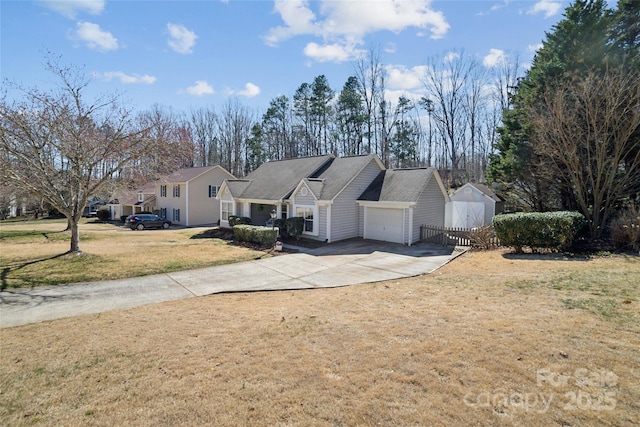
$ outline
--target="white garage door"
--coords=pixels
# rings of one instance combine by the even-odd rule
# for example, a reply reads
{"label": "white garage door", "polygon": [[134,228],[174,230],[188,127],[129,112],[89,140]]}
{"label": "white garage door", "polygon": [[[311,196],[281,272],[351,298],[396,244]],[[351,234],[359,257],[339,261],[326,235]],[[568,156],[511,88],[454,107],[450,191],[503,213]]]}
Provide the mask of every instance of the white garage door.
{"label": "white garage door", "polygon": [[365,234],[364,238],[392,242],[403,243],[403,209],[375,208],[367,207],[365,215]]}

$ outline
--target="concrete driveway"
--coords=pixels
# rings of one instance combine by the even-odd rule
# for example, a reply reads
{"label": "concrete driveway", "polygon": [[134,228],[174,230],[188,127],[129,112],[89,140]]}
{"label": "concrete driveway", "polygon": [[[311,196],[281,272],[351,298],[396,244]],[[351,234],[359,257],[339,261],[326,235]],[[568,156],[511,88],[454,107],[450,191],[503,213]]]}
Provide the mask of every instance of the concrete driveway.
{"label": "concrete driveway", "polygon": [[337,287],[409,277],[432,272],[463,252],[465,248],[445,248],[435,245],[420,243],[410,247],[397,244],[367,241],[359,239],[327,245],[316,249],[289,247],[300,252],[234,264],[136,278],[26,289],[5,290],[0,293],[0,327],[10,327],[61,318],[135,307],[155,303],[225,292],[285,290]]}

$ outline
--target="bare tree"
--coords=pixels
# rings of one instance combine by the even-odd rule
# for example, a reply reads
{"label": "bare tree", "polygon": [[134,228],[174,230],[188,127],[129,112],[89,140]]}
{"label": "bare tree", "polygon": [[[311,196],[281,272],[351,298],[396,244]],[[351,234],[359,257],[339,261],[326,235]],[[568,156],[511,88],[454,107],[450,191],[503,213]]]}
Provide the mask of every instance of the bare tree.
{"label": "bare tree", "polygon": [[220,142],[220,146],[222,150],[221,162],[222,166],[236,176],[241,176],[244,172],[244,162],[247,160],[243,157],[246,150],[246,145],[251,136],[251,129],[255,121],[247,108],[240,103],[237,99],[231,99],[223,105],[222,112],[216,117],[216,128],[217,138]]}
{"label": "bare tree", "polygon": [[135,187],[140,187],[141,184],[158,179],[162,176],[167,175],[180,168],[194,166],[194,148],[192,140],[190,127],[182,117],[170,109],[155,105],[150,110],[140,114],[140,122],[144,128],[148,129],[146,136],[155,141],[155,150],[146,153],[136,160],[134,164],[126,168]]}
{"label": "bare tree", "polygon": [[146,130],[135,122],[130,111],[125,108],[117,96],[96,98],[93,102],[86,102],[84,94],[89,82],[79,68],[62,66],[57,58],[48,59],[46,67],[59,80],[59,87],[50,91],[44,91],[34,88],[28,89],[8,81],[5,88],[11,88],[16,100],[10,101],[8,91],[2,94],[0,105],[0,181],[10,182],[17,187],[43,198],[67,218],[71,234],[69,253],[80,253],[78,225],[89,196],[97,192],[126,166],[153,149],[154,141],[146,136]]}
{"label": "bare tree", "polygon": [[367,143],[367,151],[371,153],[375,152],[377,146],[376,135],[376,117],[379,110],[379,105],[383,98],[383,91],[381,87],[381,81],[384,71],[381,63],[379,50],[371,49],[367,57],[362,58],[355,64],[355,73],[358,83],[358,88],[361,92],[362,99],[364,103],[364,111],[366,119],[365,124]]}
{"label": "bare tree", "polygon": [[538,164],[548,183],[561,186],[560,191],[570,191],[577,202],[580,210],[588,220],[592,237],[599,237],[617,203],[626,198],[637,196],[640,191],[640,74],[637,69],[626,69],[621,67],[608,69],[601,73],[591,73],[584,77],[577,78],[572,84],[565,84],[550,88],[541,96],[542,103],[527,109],[534,128],[533,148],[540,160]]}
{"label": "bare tree", "polygon": [[484,151],[484,142],[482,138],[482,113],[486,109],[488,94],[484,89],[486,82],[486,74],[483,68],[470,64],[469,69],[468,80],[466,83],[465,98],[463,104],[463,108],[466,114],[468,122],[468,150],[465,154],[467,158],[466,167],[469,180],[476,183],[482,174],[481,166],[484,160],[481,155]]}
{"label": "bare tree", "polygon": [[423,83],[428,93],[428,99],[433,100],[433,111],[432,115],[442,138],[444,155],[446,155],[451,171],[450,182],[455,186],[457,181],[456,172],[460,167],[466,151],[468,123],[469,119],[465,105],[471,81],[478,66],[476,61],[467,59],[462,52],[450,54],[442,60],[432,59],[424,76]]}
{"label": "bare tree", "polygon": [[195,148],[195,157],[194,162],[195,166],[206,166],[219,164],[221,155],[216,138],[216,114],[213,109],[201,107],[201,108],[193,110],[189,113],[189,121],[190,133],[192,137]]}

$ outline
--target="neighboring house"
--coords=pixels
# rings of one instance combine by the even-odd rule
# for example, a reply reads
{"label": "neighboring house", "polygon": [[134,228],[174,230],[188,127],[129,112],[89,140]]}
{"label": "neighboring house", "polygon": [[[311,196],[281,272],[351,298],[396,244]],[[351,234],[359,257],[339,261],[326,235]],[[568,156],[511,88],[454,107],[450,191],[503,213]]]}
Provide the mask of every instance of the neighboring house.
{"label": "neighboring house", "polygon": [[455,191],[450,197],[451,202],[447,204],[445,225],[448,227],[469,229],[484,225],[491,225],[494,215],[501,213],[504,207],[504,200],[484,184],[471,183],[467,183]]}
{"label": "neighboring house", "polygon": [[16,192],[6,193],[3,192],[0,196],[0,219],[17,217],[27,215],[27,197],[20,195]]}
{"label": "neighboring house", "polygon": [[[221,227],[229,227],[228,218],[232,215],[249,217],[254,225],[264,225],[273,210],[278,218],[296,217],[304,217],[303,235],[312,239],[330,242],[356,237],[362,237],[410,244],[418,240],[421,224],[444,225],[444,208],[447,196],[435,169],[386,170],[376,154],[359,156],[337,158],[331,155],[284,160],[265,163],[244,179],[226,180],[219,192]],[[398,189],[403,185],[410,189]],[[392,227],[395,231],[384,231]]]}
{"label": "neighboring house", "polygon": [[155,183],[156,202],[159,215],[177,224],[187,226],[195,226],[217,224],[220,219],[220,202],[217,196],[223,181],[236,178],[220,165],[212,166],[181,169]]}
{"label": "neighboring house", "polygon": [[117,219],[121,217],[143,212],[154,212],[156,209],[156,204],[155,183],[150,183],[137,190],[122,190],[114,193],[112,199],[108,205],[112,219]]}

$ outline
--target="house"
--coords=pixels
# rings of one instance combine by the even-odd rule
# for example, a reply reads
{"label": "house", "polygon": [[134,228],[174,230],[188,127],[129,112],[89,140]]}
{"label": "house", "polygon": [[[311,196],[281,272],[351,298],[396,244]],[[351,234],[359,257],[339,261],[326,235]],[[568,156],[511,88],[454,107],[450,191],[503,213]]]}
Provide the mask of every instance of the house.
{"label": "house", "polygon": [[[330,242],[356,237],[362,237],[411,244],[419,239],[419,228],[422,223],[444,224],[444,205],[448,198],[436,171],[432,169],[398,170],[387,171],[376,154],[338,158],[332,155],[282,160],[265,163],[243,179],[225,180],[219,191],[221,227],[229,227],[228,218],[232,215],[249,217],[254,225],[264,225],[274,211],[277,218],[304,217],[303,235],[311,239]],[[413,190],[398,189],[403,184]],[[386,230],[392,227],[394,231],[379,231],[381,227]],[[388,221],[382,221],[388,216]]]}
{"label": "house", "polygon": [[500,197],[487,186],[483,184],[473,183],[467,183],[455,191],[450,197],[451,202],[447,204],[446,211],[446,226],[450,227],[468,229],[484,225],[491,225],[493,216],[502,212],[504,208],[504,200]]}
{"label": "house", "polygon": [[156,210],[156,204],[155,183],[149,183],[139,189],[135,190],[123,190],[115,192],[107,206],[111,214],[111,218],[116,219],[121,217],[143,212],[152,212]]}
{"label": "house", "polygon": [[445,218],[445,206],[449,199],[445,188],[436,169],[432,168],[415,168],[413,169],[390,169],[381,172],[362,195],[357,200],[360,210],[361,225],[360,234],[363,238],[401,243],[410,245],[420,240],[420,229],[422,225],[444,226]]}
{"label": "house", "polygon": [[155,183],[156,202],[159,215],[170,220],[175,224],[187,226],[195,226],[217,224],[220,219],[220,202],[217,198],[218,192],[223,181],[236,178],[221,166],[211,166],[180,169]]}
{"label": "house", "polygon": [[266,162],[243,179],[231,179],[224,182],[220,189],[219,197],[221,202],[220,227],[229,227],[228,219],[230,215],[249,217],[254,225],[264,225],[269,218],[271,210],[276,210],[278,218],[286,218],[294,214],[289,215],[290,204],[288,199],[292,192],[302,179],[316,176],[334,157],[330,155],[325,156],[309,157]]}

